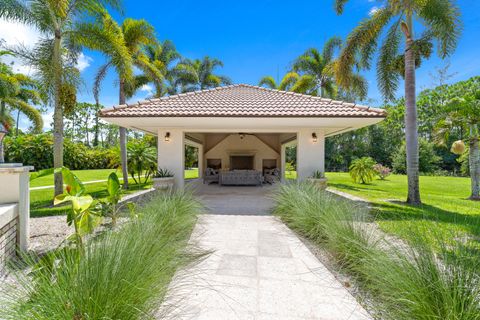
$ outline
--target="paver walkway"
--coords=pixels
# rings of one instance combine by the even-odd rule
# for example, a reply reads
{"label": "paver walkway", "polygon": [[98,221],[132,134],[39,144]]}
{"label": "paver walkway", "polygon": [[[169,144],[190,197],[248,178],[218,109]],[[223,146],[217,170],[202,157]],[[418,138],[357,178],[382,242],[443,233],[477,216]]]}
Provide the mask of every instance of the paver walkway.
{"label": "paver walkway", "polygon": [[[201,216],[192,236],[192,241],[202,248],[213,252],[209,257],[196,266],[179,275],[172,288],[172,297],[177,297],[176,301],[168,301],[176,307],[174,318],[179,319],[348,319],[371,319],[366,312],[332,274],[308,249],[291,230],[275,217],[267,215],[220,214],[207,214]],[[216,199],[208,196],[208,192],[201,195],[202,199],[217,209],[229,203],[237,203],[230,198],[246,197],[247,188],[236,195],[233,188],[234,195]],[[252,197],[261,191],[257,189],[249,191]],[[262,205],[258,209],[263,210],[265,195],[259,200]],[[250,201],[247,206],[253,206]]]}

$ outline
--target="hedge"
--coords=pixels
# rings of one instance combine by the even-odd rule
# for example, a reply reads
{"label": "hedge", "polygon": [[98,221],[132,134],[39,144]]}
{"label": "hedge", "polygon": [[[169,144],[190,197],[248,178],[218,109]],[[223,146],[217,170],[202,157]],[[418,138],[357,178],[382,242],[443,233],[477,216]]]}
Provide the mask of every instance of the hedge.
{"label": "hedge", "polygon": [[[5,158],[6,162],[19,162],[28,165],[34,166],[35,170],[41,170],[53,167],[53,136],[50,134],[27,135],[23,135],[16,137],[7,136],[4,141]],[[120,165],[120,160],[118,148],[103,149],[101,148],[90,148],[81,143],[65,139],[64,142],[64,165],[73,170],[118,168]]]}

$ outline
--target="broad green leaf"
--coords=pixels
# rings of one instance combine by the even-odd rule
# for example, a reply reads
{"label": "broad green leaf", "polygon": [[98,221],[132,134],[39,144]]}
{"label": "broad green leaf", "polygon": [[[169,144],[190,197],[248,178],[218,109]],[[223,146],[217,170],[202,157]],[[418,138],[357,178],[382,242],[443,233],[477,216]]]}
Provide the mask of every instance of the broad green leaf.
{"label": "broad green leaf", "polygon": [[63,167],[60,169],[55,169],[55,173],[60,172],[61,172],[64,180],[64,182],[67,186],[66,191],[69,195],[78,196],[82,195],[85,191],[85,188],[83,184],[80,179],[67,168]]}
{"label": "broad green leaf", "polygon": [[107,183],[107,190],[109,194],[109,200],[113,202],[117,202],[120,198],[121,192],[121,185],[117,175],[114,171],[109,175]]}
{"label": "broad green leaf", "polygon": [[79,229],[79,233],[83,236],[83,235],[92,233],[99,224],[101,223],[102,219],[101,217],[95,214],[88,210],[85,210],[81,215],[78,225]]}

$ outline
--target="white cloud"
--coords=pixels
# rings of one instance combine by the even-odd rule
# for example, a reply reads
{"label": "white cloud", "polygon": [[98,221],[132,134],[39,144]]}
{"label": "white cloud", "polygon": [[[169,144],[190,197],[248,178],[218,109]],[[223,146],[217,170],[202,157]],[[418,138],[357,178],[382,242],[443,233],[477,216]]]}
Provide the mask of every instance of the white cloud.
{"label": "white cloud", "polygon": [[43,130],[46,131],[50,130],[52,129],[53,119],[54,112],[49,110],[47,113],[43,114],[42,113],[42,117],[44,124]]}
{"label": "white cloud", "polygon": [[370,15],[368,16],[373,16],[380,8],[376,6],[375,6],[371,8],[368,14]]}
{"label": "white cloud", "polygon": [[145,84],[141,86],[139,90],[143,92],[145,92],[149,94],[152,94],[154,89],[153,88],[152,86],[148,84]]}
{"label": "white cloud", "polygon": [[92,58],[82,53],[81,52],[78,58],[77,64],[76,66],[79,70],[81,72],[90,66],[90,65],[93,60]]}
{"label": "white cloud", "polygon": [[[24,45],[28,47],[32,47],[36,43],[40,37],[40,32],[36,28],[19,23],[15,22],[10,22],[0,18],[0,41],[2,41],[4,45],[11,46],[20,44]],[[9,56],[3,56],[2,61],[9,64],[12,64],[13,70],[20,73],[31,74],[34,70],[30,67],[25,65],[17,58]]]}

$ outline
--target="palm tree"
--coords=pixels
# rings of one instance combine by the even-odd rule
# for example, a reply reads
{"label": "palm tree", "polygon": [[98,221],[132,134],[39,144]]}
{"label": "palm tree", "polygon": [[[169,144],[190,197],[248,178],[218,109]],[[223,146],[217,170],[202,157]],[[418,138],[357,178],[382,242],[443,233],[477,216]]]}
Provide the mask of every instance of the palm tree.
{"label": "palm tree", "polygon": [[452,90],[448,94],[453,97],[448,102],[439,116],[435,131],[438,139],[443,143],[447,140],[451,131],[457,129],[465,134],[463,140],[455,141],[452,146],[451,151],[460,155],[465,152],[465,142],[468,142],[469,164],[469,169],[471,180],[471,194],[469,199],[474,200],[480,200],[480,98],[480,77],[476,77],[456,84],[452,86]]}
{"label": "palm tree", "polygon": [[[342,48],[342,40],[337,37],[331,37],[324,45],[322,52],[315,48],[310,48],[302,55],[295,60],[293,64],[293,70],[301,75],[294,87],[292,91],[322,96],[327,96],[331,98],[335,98],[340,88],[337,82],[334,65],[338,62],[334,58],[335,50]],[[363,77],[356,73],[352,72],[349,76],[350,81],[349,86],[344,88],[354,93],[361,99],[365,98],[367,91],[367,82]]]}
{"label": "palm tree", "polygon": [[152,45],[147,45],[145,48],[145,53],[148,57],[151,64],[155,65],[161,72],[164,78],[163,83],[155,86],[156,88],[155,97],[160,97],[166,94],[176,94],[177,92],[174,84],[175,82],[175,67],[174,63],[180,59],[181,59],[181,56],[176,49],[172,41],[168,40],[163,41],[165,42]]}
{"label": "palm tree", "polygon": [[[144,20],[125,19],[121,25],[114,21],[112,17],[106,12],[99,14],[95,23],[83,23],[78,26],[79,37],[78,42],[88,48],[102,52],[109,60],[100,68],[95,79],[93,91],[97,104],[99,104],[99,96],[101,83],[110,68],[114,68],[118,75],[119,79],[119,104],[122,105],[126,103],[126,99],[132,96],[143,85],[152,81],[159,87],[163,80],[163,76],[161,72],[154,63],[151,63],[144,50],[146,45],[155,45],[157,42],[154,30],[152,26]],[[123,181],[123,188],[128,189],[128,181],[126,128],[120,127],[119,134]],[[134,76],[133,71],[134,66],[142,70],[143,74]]]}
{"label": "palm tree", "polygon": [[[7,130],[12,124],[12,116],[10,112],[16,109],[18,113],[23,113],[33,124],[32,132],[37,133],[41,132],[43,128],[43,120],[40,111],[30,104],[39,104],[41,100],[39,92],[36,89],[36,82],[32,79],[22,74],[17,74],[13,73],[11,67],[5,64],[0,62],[0,122]],[[0,162],[4,162],[3,143],[0,143]],[[0,52],[0,56],[10,54],[7,52]]]}
{"label": "palm tree", "polygon": [[[349,76],[356,63],[355,57],[361,57],[362,66],[368,68],[377,48],[378,43],[384,29],[388,28],[385,38],[379,49],[377,68],[377,77],[379,87],[386,99],[392,99],[397,89],[400,75],[399,70],[404,70],[406,110],[405,124],[406,134],[408,189],[407,202],[411,204],[421,204],[419,185],[419,164],[415,72],[415,67],[419,65],[421,58],[428,58],[433,41],[438,42],[439,55],[443,58],[452,53],[456,46],[460,31],[459,10],[451,0],[409,0],[405,1],[391,0],[385,0],[383,6],[372,15],[361,22],[350,34],[340,56],[336,69],[340,84],[348,87],[350,83]],[[349,0],[335,0],[335,6],[337,13],[342,14],[345,3]],[[415,23],[420,23],[424,31],[421,37],[416,38],[414,31]],[[402,53],[400,53],[402,35],[405,40]],[[399,68],[399,62],[403,66]]]}
{"label": "palm tree", "polygon": [[267,87],[271,89],[275,89],[285,91],[295,91],[291,89],[294,88],[300,77],[296,72],[288,72],[283,78],[279,84],[278,85],[272,76],[266,76],[261,79],[259,83],[259,86],[263,86]]}
{"label": "palm tree", "polygon": [[197,59],[193,60],[186,59],[177,64],[173,71],[173,74],[176,80],[175,83],[175,87],[180,86],[180,91],[185,92],[198,90],[202,90],[223,85],[231,84],[231,81],[228,77],[214,74],[214,69],[218,67],[223,67],[223,64],[220,60],[206,56],[201,60]]}
{"label": "palm tree", "polygon": [[[72,98],[66,101],[65,97],[71,98],[75,88],[78,84],[79,71],[74,68],[79,52],[75,39],[76,34],[75,29],[77,21],[81,21],[85,16],[102,10],[105,4],[118,9],[120,0],[58,0],[54,1],[34,0],[27,1],[19,0],[1,0],[0,5],[0,17],[10,21],[20,22],[35,27],[41,33],[42,37],[35,45],[32,50],[21,45],[11,49],[13,52],[36,70],[36,77],[49,102],[53,103],[54,111],[54,167],[59,168],[63,166],[63,110],[67,102],[71,103]],[[59,172],[54,175],[55,189],[55,195],[61,194],[63,190],[63,181],[62,176]]]}

